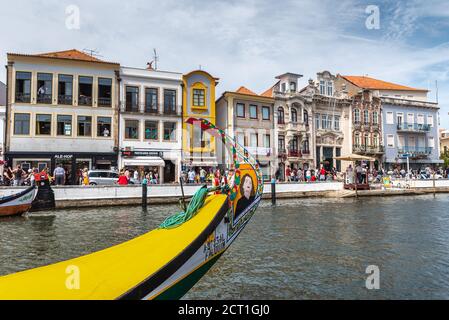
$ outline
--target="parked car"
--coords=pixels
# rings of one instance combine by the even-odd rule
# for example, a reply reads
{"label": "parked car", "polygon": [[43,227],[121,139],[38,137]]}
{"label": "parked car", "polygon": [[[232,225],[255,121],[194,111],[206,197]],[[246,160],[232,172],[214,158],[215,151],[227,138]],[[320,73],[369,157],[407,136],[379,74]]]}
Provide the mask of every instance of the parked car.
{"label": "parked car", "polygon": [[92,185],[112,185],[117,183],[119,177],[119,173],[115,171],[107,170],[90,170],[88,173],[89,180],[89,184]]}

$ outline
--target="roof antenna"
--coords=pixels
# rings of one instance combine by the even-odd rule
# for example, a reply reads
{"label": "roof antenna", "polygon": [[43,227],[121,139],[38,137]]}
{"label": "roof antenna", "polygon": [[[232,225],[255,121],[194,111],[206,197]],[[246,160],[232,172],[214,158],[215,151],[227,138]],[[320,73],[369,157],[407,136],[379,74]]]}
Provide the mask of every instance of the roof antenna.
{"label": "roof antenna", "polygon": [[158,66],[157,66],[159,58],[157,54],[156,48],[153,49],[154,53],[154,70],[157,70],[158,68]]}
{"label": "roof antenna", "polygon": [[84,51],[83,52],[91,56],[92,57],[103,57],[101,56],[99,51],[96,50],[98,49],[90,49],[86,48],[82,50]]}

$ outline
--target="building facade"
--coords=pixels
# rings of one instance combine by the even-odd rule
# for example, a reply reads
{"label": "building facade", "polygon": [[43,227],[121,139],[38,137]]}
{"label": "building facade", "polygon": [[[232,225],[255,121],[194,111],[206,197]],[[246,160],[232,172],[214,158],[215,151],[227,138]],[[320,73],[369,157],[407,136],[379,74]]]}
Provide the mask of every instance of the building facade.
{"label": "building facade", "polygon": [[436,168],[444,162],[440,158],[439,134],[438,123],[438,105],[435,103],[389,98],[382,98],[382,103],[384,122],[383,126],[384,130],[385,150],[385,168],[388,170],[399,168],[407,169],[407,157],[410,169],[417,170],[427,167]]}
{"label": "building facade", "polygon": [[444,129],[440,129],[440,152],[448,157],[449,157],[449,130]]}
{"label": "building facade", "polygon": [[[270,180],[276,169],[274,159],[275,159],[274,148],[275,143],[274,134],[274,99],[270,97],[261,96],[244,87],[241,87],[235,91],[228,91],[223,93],[216,103],[217,111],[217,126],[224,128],[231,137],[235,138],[238,143],[246,148],[258,161],[265,180]],[[229,153],[224,151],[224,146],[221,147],[222,162],[228,164],[231,162]]]}
{"label": "building facade", "polygon": [[117,167],[118,145],[118,77],[120,65],[116,63],[103,61],[76,50],[70,50],[41,54],[22,54],[8,53],[7,76],[8,99],[7,108],[5,154],[9,166],[21,165],[26,170],[34,167],[40,170],[46,167],[53,171],[56,165],[62,164],[67,173],[66,183],[78,183],[80,170],[85,168],[94,169],[109,169]]}
{"label": "building facade", "polygon": [[182,85],[182,74],[178,73],[154,70],[122,67],[120,74],[121,79],[120,116],[119,121],[120,125],[119,140],[120,146],[119,167],[146,172],[150,171],[157,172],[161,183],[170,183],[178,181],[180,176],[182,152]]}
{"label": "building facade", "polygon": [[183,146],[182,159],[183,169],[186,170],[190,168],[198,169],[200,167],[207,169],[218,167],[218,161],[216,143],[215,138],[202,130],[199,126],[186,124],[186,120],[190,118],[203,118],[215,124],[216,122],[215,88],[219,80],[203,70],[195,70],[183,76],[183,121],[182,140]]}

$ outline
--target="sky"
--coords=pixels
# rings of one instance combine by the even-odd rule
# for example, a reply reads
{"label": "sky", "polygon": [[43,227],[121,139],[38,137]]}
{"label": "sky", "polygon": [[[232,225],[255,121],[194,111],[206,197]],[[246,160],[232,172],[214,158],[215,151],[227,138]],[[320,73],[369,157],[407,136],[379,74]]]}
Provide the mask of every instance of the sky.
{"label": "sky", "polygon": [[[72,49],[92,49],[98,51],[100,59],[117,62],[130,67],[146,67],[146,63],[153,60],[153,48],[158,49],[158,69],[185,73],[200,68],[219,78],[218,93],[229,90],[235,90],[242,85],[260,94],[274,84],[276,76],[287,71],[304,75],[301,81],[305,85],[310,78],[316,79],[316,73],[324,70],[345,75],[366,75],[387,81],[430,90],[429,101],[436,101],[436,83],[438,83],[438,98],[441,109],[441,127],[449,128],[449,0],[416,1],[358,0],[324,0],[320,1],[268,0],[131,0],[127,1],[109,0],[18,0],[0,0],[0,58],[5,66],[7,52],[26,53],[39,53]],[[5,68],[0,68],[0,81],[5,82]]]}

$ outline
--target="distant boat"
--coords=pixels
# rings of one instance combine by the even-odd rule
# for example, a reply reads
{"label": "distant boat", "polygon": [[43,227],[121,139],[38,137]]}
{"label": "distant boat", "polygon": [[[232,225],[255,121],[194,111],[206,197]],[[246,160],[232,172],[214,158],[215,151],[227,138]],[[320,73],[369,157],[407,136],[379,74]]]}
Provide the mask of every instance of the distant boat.
{"label": "distant boat", "polygon": [[188,207],[182,212],[169,217],[159,228],[127,242],[93,253],[73,259],[0,277],[0,299],[41,299],[77,300],[92,299],[96,300],[115,299],[171,300],[183,297],[206,273],[225,252],[249,222],[260,202],[263,191],[263,175],[256,160],[232,138],[206,120],[190,118],[185,122],[199,126],[208,133],[221,140],[232,155],[232,168],[235,173],[228,185],[212,188],[203,185],[193,197]]}
{"label": "distant boat", "polygon": [[0,217],[19,215],[24,213],[28,211],[31,207],[33,201],[36,195],[36,187],[32,186],[21,192],[0,198]]}

